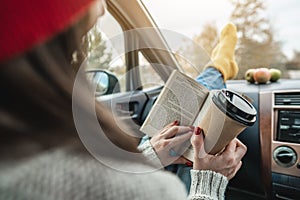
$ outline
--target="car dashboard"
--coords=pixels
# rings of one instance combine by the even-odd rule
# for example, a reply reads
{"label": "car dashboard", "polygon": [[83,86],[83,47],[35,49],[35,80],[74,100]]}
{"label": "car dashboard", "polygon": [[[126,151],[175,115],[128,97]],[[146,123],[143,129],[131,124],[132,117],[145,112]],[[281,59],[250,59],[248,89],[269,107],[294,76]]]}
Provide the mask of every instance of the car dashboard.
{"label": "car dashboard", "polygon": [[266,84],[251,84],[244,81],[228,81],[227,88],[243,94],[247,96],[251,99],[258,112],[258,117],[256,123],[240,134],[239,139],[249,148],[243,160],[243,166],[236,176],[229,184],[228,196],[239,196],[240,198],[244,195],[253,199],[300,199],[300,103],[300,80],[285,80],[283,79],[278,82]]}

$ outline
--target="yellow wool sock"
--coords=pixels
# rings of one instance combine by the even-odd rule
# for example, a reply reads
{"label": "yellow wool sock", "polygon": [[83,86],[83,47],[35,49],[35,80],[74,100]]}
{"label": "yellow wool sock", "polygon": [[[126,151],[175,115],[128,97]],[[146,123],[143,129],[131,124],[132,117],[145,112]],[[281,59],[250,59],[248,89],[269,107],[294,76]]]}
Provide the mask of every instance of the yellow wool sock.
{"label": "yellow wool sock", "polygon": [[237,64],[235,60],[235,48],[237,41],[237,33],[236,26],[232,23],[230,22],[222,29],[218,44],[213,51],[211,56],[212,64],[209,64],[207,67],[209,66],[217,68],[223,75],[224,81],[229,80],[227,79],[232,79],[236,76],[238,72],[238,68]]}

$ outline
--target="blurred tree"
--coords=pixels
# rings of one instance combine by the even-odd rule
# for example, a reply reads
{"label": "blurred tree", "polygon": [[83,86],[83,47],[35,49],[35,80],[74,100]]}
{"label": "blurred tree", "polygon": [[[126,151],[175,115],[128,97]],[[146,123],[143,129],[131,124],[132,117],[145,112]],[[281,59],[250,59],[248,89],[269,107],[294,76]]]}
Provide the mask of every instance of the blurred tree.
{"label": "blurred tree", "polygon": [[[203,49],[208,53],[206,54],[211,55],[213,49],[216,45],[218,40],[218,30],[216,25],[213,21],[213,23],[208,23],[204,24],[203,29],[203,31],[198,35],[194,36],[193,41],[199,45],[203,47]],[[197,56],[196,54],[195,56]]]}
{"label": "blurred tree", "polygon": [[272,67],[279,68],[285,62],[286,58],[282,52],[281,47],[281,43],[275,40],[271,24],[267,18],[265,12],[266,8],[264,4],[263,0],[230,0],[234,8],[230,18],[233,23],[237,26],[238,35],[238,39],[239,37],[236,53],[236,57],[239,67],[239,72],[236,78],[238,79],[242,79],[246,70],[250,68],[266,67],[268,68]]}
{"label": "blurred tree", "polygon": [[289,70],[300,70],[300,51],[294,50],[294,54],[292,58],[292,59],[289,60],[286,64],[286,68]]}
{"label": "blurred tree", "polygon": [[87,64],[88,68],[92,68],[109,69],[110,65],[110,63],[112,60],[112,55],[111,51],[107,48],[106,43],[103,39],[102,37],[102,33],[100,31],[97,27],[97,25],[95,25],[83,38],[82,43],[83,41],[83,52],[85,52],[87,59]]}
{"label": "blurred tree", "polygon": [[[215,22],[210,22],[205,24],[204,25],[202,31],[199,35],[194,36],[192,41],[187,41],[183,47],[181,48],[176,56],[177,59],[185,71],[186,72],[193,77],[197,76],[202,70],[204,66],[205,65],[209,62],[210,56],[213,49],[217,43],[218,37],[218,31]],[[185,58],[183,56],[189,56]]]}

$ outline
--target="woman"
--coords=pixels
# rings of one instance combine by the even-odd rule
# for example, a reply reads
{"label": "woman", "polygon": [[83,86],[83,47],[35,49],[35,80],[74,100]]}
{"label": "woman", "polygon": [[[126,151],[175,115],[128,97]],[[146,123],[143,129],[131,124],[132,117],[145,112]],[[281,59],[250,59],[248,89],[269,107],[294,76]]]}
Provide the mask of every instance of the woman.
{"label": "woman", "polygon": [[[72,115],[72,93],[77,70],[80,63],[74,65],[70,64],[73,52],[80,49],[81,38],[104,12],[103,2],[91,0],[53,0],[22,2],[15,0],[2,2],[1,9],[1,24],[8,24],[1,33],[0,68],[0,88],[1,93],[0,104],[1,163],[0,180],[0,199],[186,199],[186,192],[184,186],[175,176],[163,171],[155,171],[150,173],[136,174],[119,171],[113,169],[100,163],[87,152],[78,138]],[[222,199],[228,181],[240,167],[240,160],[245,152],[245,147],[235,139],[227,147],[222,155],[213,159],[207,155],[201,156],[195,154],[194,170],[192,172],[192,185],[189,199]],[[132,158],[125,158],[121,155],[107,153],[109,145],[104,141],[108,138],[116,145],[129,152],[137,152],[138,140],[128,135],[118,127],[110,112],[105,109],[101,104],[96,104],[97,118],[104,134],[98,133],[102,144],[98,149],[100,154],[107,157],[107,159],[127,169],[134,168],[148,170],[155,169],[140,156]],[[203,141],[200,129],[180,126],[176,123],[168,125],[159,135],[165,137],[182,131],[188,133],[190,137],[193,133],[192,142],[196,152],[200,152]],[[87,98],[84,92],[86,81],[83,74],[79,75],[80,85],[83,89],[79,99],[73,102],[87,118],[87,124],[92,115],[85,105]],[[91,124],[87,130],[87,134],[97,132],[95,125]],[[230,164],[225,166],[223,162]],[[150,150],[146,147],[144,151]]]}

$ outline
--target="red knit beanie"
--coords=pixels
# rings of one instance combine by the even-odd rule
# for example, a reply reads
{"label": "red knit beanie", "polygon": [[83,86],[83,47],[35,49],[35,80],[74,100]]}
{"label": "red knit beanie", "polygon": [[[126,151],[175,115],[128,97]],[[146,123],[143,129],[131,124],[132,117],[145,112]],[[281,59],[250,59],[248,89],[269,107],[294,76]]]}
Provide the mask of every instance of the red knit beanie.
{"label": "red knit beanie", "polygon": [[31,48],[36,45],[43,42],[55,34],[62,31],[76,21],[80,17],[84,15],[90,7],[94,0],[8,0],[1,2],[0,8],[0,23],[1,27],[0,36],[0,62],[4,61]]}

